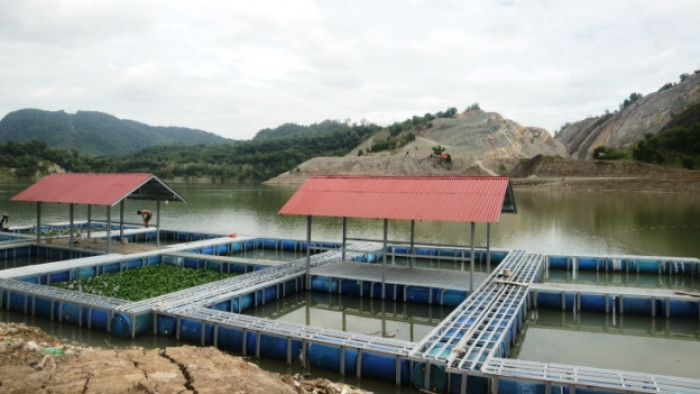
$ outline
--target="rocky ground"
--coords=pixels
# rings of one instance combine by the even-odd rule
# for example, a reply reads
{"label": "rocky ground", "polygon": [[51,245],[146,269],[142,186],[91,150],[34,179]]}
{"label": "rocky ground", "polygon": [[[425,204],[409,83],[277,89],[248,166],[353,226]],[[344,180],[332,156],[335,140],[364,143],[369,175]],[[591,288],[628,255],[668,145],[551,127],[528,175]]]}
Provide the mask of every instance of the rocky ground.
{"label": "rocky ground", "polygon": [[149,350],[137,347],[124,349],[104,349],[61,343],[55,338],[37,328],[20,323],[0,323],[0,392],[5,393],[243,393],[316,393],[320,394],[351,393],[367,393],[356,388],[322,379],[306,379],[300,376],[281,375],[263,370],[242,358],[229,355],[211,347],[180,346]]}

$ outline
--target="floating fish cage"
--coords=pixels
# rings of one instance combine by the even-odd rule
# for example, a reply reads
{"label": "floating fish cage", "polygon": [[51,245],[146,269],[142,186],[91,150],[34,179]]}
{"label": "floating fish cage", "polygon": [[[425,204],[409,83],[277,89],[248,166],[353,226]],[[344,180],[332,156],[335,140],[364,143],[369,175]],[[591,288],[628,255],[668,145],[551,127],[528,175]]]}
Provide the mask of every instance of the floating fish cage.
{"label": "floating fish cage", "polygon": [[[617,272],[698,277],[699,260],[622,256],[546,256],[519,251],[475,249],[473,264],[492,264],[494,269],[469,274],[461,269],[444,270],[408,267],[414,259],[441,259],[459,265],[472,262],[469,248],[391,245],[385,252],[377,242],[351,242],[344,251],[340,243],[267,238],[238,237],[160,230],[160,239],[178,243],[164,249],[127,255],[75,256],[76,250],[17,244],[0,249],[0,259],[30,254],[52,256],[54,262],[0,271],[0,308],[108,332],[119,337],[135,337],[149,332],[266,358],[303,361],[304,365],[359,377],[386,380],[439,392],[462,393],[509,392],[613,392],[635,387],[641,375],[656,383],[643,383],[664,389],[682,387],[690,381],[698,393],[699,381],[557,365],[560,375],[553,376],[549,364],[509,359],[512,347],[524,328],[528,311],[543,308],[625,314],[644,314],[668,318],[699,318],[699,299],[670,290],[618,288],[613,291],[590,285],[541,283],[550,270],[568,270],[572,272]],[[401,302],[450,306],[455,309],[418,342],[373,336],[269,320],[240,313],[286,296],[307,291]],[[237,276],[136,302],[52,288],[48,284],[134,269],[155,263],[241,274]],[[129,233],[130,242],[148,241],[158,233],[152,230]],[[290,253],[291,258],[269,259],[252,252],[263,250]],[[577,368],[590,378],[584,382],[575,379]],[[478,279],[473,289],[467,286],[468,278]],[[415,276],[407,279],[396,275],[409,271]],[[458,280],[459,285],[452,285],[445,278]]]}

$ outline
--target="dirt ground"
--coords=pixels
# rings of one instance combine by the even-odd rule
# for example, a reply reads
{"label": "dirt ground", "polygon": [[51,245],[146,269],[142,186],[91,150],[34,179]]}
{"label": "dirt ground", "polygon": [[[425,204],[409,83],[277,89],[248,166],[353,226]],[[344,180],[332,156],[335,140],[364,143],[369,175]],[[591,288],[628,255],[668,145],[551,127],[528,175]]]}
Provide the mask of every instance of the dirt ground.
{"label": "dirt ground", "polygon": [[137,347],[125,349],[103,349],[62,343],[38,328],[19,323],[0,323],[0,393],[241,393],[293,393],[344,394],[368,392],[340,383],[334,383],[324,379],[306,379],[301,376],[281,375],[263,370],[242,358],[229,355],[211,347],[180,346],[149,350]]}

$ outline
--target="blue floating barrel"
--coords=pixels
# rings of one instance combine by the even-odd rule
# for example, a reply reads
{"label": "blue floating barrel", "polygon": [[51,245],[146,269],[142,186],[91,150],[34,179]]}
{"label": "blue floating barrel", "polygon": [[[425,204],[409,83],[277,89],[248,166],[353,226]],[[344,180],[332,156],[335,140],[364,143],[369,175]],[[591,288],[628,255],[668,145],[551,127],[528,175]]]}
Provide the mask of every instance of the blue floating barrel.
{"label": "blue floating barrel", "polygon": [[195,258],[187,257],[189,258],[185,258],[184,261],[183,267],[186,268],[197,268],[199,259]]}
{"label": "blue floating barrel", "polygon": [[82,278],[93,277],[95,276],[95,267],[80,267],[78,270],[78,278]]}
{"label": "blue floating barrel", "polygon": [[[464,376],[460,374],[449,374],[450,392],[455,393],[459,393],[461,389],[462,379],[466,377],[467,383],[466,392],[472,394],[484,394],[489,393],[489,383],[488,378],[477,376],[468,375],[470,376]],[[499,386],[499,393],[506,393],[510,394],[511,392],[501,391]]]}
{"label": "blue floating barrel", "polygon": [[[559,269],[566,269],[568,268],[568,264],[569,258],[565,256],[560,256],[550,255],[549,258],[549,266],[550,268]],[[492,258],[493,260],[493,256],[492,254]]]}
{"label": "blue floating barrel", "polygon": [[[283,361],[287,359],[287,354],[288,350],[287,346],[289,342],[292,359],[297,358],[300,353],[302,346],[302,342],[297,340],[288,340],[287,338],[263,334],[259,334],[260,345],[260,351],[259,356],[263,358],[267,358],[281,360]],[[256,343],[254,341],[247,343],[248,353],[251,355],[255,354],[255,349]]]}
{"label": "blue floating barrel", "polygon": [[277,240],[271,239],[264,239],[263,242],[262,248],[265,249],[275,250],[277,247]]}
{"label": "blue floating barrel", "polygon": [[313,291],[326,292],[338,292],[338,282],[339,282],[337,278],[330,279],[329,277],[325,276],[313,276],[311,282],[311,288]]}
{"label": "blue floating barrel", "polygon": [[233,301],[233,311],[237,313],[240,313],[245,310],[250,308],[251,307],[253,302],[253,298],[251,294],[247,294],[240,297],[234,298]]}
{"label": "blue floating barrel", "polygon": [[642,273],[658,273],[659,269],[660,262],[657,260],[638,260],[639,272]]}
{"label": "blue floating barrel", "polygon": [[[519,381],[499,378],[498,381],[498,393],[517,393],[540,394],[544,394],[546,393],[544,384],[523,381]],[[576,392],[579,392],[578,388]]]}
{"label": "blue floating barrel", "polygon": [[592,257],[579,257],[578,260],[578,264],[579,270],[584,271],[594,271],[597,269],[598,265],[598,258]]}
{"label": "blue floating barrel", "polygon": [[467,291],[459,290],[446,290],[443,294],[441,302],[443,306],[450,306],[455,307],[462,303],[467,297]]}
{"label": "blue floating barrel", "polygon": [[[648,298],[638,298],[627,296],[625,296],[622,301],[623,314],[651,315],[653,301]],[[616,301],[620,302],[619,297]]]}
{"label": "blue floating barrel", "polygon": [[[430,366],[429,381],[427,387],[431,392],[440,393],[444,392],[447,385],[447,376],[442,366],[431,364]],[[426,364],[421,362],[415,365],[413,369],[412,380],[415,388],[420,390],[426,388],[426,382],[425,378],[426,372]]]}
{"label": "blue floating barrel", "polygon": [[129,338],[131,335],[131,321],[130,317],[125,314],[117,313],[112,317],[111,327],[111,331],[112,335],[122,338]]}
{"label": "blue floating barrel", "polygon": [[229,251],[228,244],[222,244],[217,247],[217,255],[224,255],[228,254]]}
{"label": "blue floating barrel", "polygon": [[24,312],[25,304],[29,307],[31,305],[29,297],[24,294],[20,293],[10,293],[9,298],[9,310],[21,312]]}
{"label": "blue floating barrel", "polygon": [[429,301],[430,293],[431,289],[427,287],[421,286],[408,286],[406,289],[406,301],[410,302],[421,303],[428,303]]}
{"label": "blue floating barrel", "polygon": [[42,298],[35,297],[34,302],[34,315],[46,318],[51,318],[52,315],[51,310],[52,303],[51,300]]}
{"label": "blue floating barrel", "polygon": [[204,330],[204,345],[211,345],[213,342],[213,326],[214,325],[182,318],[180,320],[180,329],[179,334],[181,339],[197,343],[202,345],[202,330]]}
{"label": "blue floating barrel", "polygon": [[287,240],[286,240],[282,242],[282,249],[286,251],[294,251],[297,249],[297,245],[295,241]]}
{"label": "blue floating barrel", "polygon": [[93,330],[102,330],[106,331],[110,323],[109,320],[109,313],[103,310],[86,307],[82,307],[82,323],[83,327],[88,327]]}
{"label": "blue floating barrel", "polygon": [[127,338],[131,337],[132,324],[135,325],[134,333],[137,335],[147,332],[152,329],[152,323],[153,325],[152,317],[153,317],[152,313],[144,313],[136,316],[135,321],[132,321],[128,314],[122,313],[115,313],[112,318],[111,325],[111,333],[115,336],[123,338]]}
{"label": "blue floating barrel", "polygon": [[606,312],[606,295],[588,294],[580,294],[580,309],[583,311]]}
{"label": "blue floating barrel", "polygon": [[[311,366],[333,371],[340,372],[340,361],[341,351],[340,347],[311,343],[307,351],[308,355],[308,361]],[[356,374],[357,350],[353,349],[344,349],[344,362],[345,374],[352,375]]]}
{"label": "blue floating barrel", "polygon": [[276,299],[277,297],[277,289],[276,285],[264,289],[264,298],[265,302],[268,302]]}
{"label": "blue floating barrel", "polygon": [[[370,353],[371,352],[363,352],[361,358],[361,373],[362,377],[391,381],[392,382],[396,381],[396,357]],[[399,361],[401,370],[400,382],[405,384],[409,382],[410,366],[408,360],[403,359]]]}
{"label": "blue floating barrel", "polygon": [[157,327],[156,327],[158,335],[169,336],[174,336],[176,329],[176,318],[172,316],[160,314],[157,314],[156,319],[156,323]]}
{"label": "blue floating barrel", "polygon": [[221,326],[219,326],[218,330],[217,345],[221,348],[242,352],[243,348],[243,331],[239,329]]}
{"label": "blue floating barrel", "polygon": [[[699,315],[699,309],[698,302],[694,301],[670,300],[668,305],[666,300],[657,300],[661,317],[662,316],[668,316],[672,318],[697,318]],[[670,308],[670,311],[666,311]]]}
{"label": "blue floating barrel", "polygon": [[70,280],[70,271],[63,271],[59,272],[56,272],[49,274],[49,277],[50,283],[65,282]]}
{"label": "blue floating barrel", "polygon": [[231,310],[231,300],[226,300],[217,303],[213,305],[211,309],[217,310],[220,311],[230,312]]}
{"label": "blue floating barrel", "polygon": [[236,242],[231,244],[231,252],[236,253],[241,251],[242,249],[242,243],[238,242]]}
{"label": "blue floating barrel", "polygon": [[121,263],[117,262],[116,263],[108,264],[103,265],[101,271],[102,274],[113,273],[117,273],[121,271]]}
{"label": "blue floating barrel", "polygon": [[349,279],[344,279],[340,284],[340,290],[342,294],[357,296],[361,294],[365,294],[369,286],[362,281]]}
{"label": "blue floating barrel", "polygon": [[562,308],[562,299],[563,293],[555,292],[547,292],[541,291],[537,293],[537,304],[539,308],[543,308],[560,309]]}

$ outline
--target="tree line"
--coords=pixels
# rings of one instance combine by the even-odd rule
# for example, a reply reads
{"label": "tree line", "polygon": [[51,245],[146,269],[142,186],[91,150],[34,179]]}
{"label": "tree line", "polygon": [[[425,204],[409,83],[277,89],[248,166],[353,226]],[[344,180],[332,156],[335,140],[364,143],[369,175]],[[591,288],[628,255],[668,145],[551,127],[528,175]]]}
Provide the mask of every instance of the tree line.
{"label": "tree line", "polygon": [[230,181],[247,182],[260,182],[292,169],[314,156],[342,156],[380,129],[376,124],[351,124],[334,121],[325,121],[311,126],[298,126],[308,133],[287,133],[290,124],[281,126],[278,136],[274,130],[266,131],[262,138],[211,146],[200,145],[190,146],[182,144],[149,147],[134,153],[116,156],[99,156],[83,155],[73,148],[68,149],[51,147],[44,142],[35,140],[23,142],[10,141],[0,145],[0,153],[4,158],[0,164],[0,170],[6,176],[21,178],[34,178],[46,175],[56,166],[70,172],[150,172],[163,179],[171,179],[177,177],[214,177]]}

